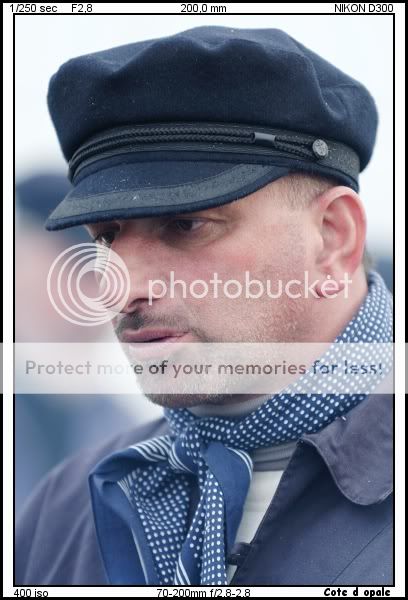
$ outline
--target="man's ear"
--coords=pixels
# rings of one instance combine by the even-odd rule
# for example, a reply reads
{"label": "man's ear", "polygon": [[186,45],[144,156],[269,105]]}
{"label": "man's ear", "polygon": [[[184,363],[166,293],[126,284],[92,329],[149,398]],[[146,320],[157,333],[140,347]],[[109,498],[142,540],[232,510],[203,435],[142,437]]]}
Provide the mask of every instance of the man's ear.
{"label": "man's ear", "polygon": [[360,198],[352,189],[344,186],[336,186],[326,191],[317,199],[315,216],[317,223],[320,240],[320,248],[316,257],[316,270],[321,273],[322,282],[327,279],[337,283],[339,292],[342,288],[341,282],[347,272],[350,279],[362,262],[366,235],[366,217],[364,208]]}

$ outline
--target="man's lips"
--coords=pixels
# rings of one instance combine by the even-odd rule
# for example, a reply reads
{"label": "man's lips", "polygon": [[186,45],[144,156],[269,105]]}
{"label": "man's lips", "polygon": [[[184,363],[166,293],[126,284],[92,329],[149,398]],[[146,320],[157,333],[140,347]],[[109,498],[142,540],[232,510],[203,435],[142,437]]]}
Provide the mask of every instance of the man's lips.
{"label": "man's lips", "polygon": [[178,345],[177,342],[183,342],[189,339],[189,333],[166,329],[146,329],[137,331],[130,329],[125,329],[120,335],[120,341],[125,344],[129,344],[126,353],[128,357],[137,361],[141,361],[159,358],[161,356],[165,356],[176,349]]}
{"label": "man's lips", "polygon": [[178,331],[164,328],[160,329],[148,329],[146,328],[141,330],[125,329],[119,336],[121,342],[126,343],[148,343],[169,342],[185,335],[186,331]]}

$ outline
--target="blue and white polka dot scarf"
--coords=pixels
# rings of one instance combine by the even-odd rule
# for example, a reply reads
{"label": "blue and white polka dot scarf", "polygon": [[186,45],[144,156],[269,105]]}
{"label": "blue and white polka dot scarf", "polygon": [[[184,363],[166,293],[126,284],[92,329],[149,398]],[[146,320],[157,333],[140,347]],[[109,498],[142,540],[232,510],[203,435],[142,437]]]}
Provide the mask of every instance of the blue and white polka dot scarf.
{"label": "blue and white polka dot scarf", "polygon": [[[260,447],[273,445],[299,439],[303,433],[316,432],[363,400],[366,394],[314,394],[309,390],[310,382],[307,372],[290,388],[272,397],[248,415],[238,420],[224,417],[197,417],[186,409],[165,409],[164,413],[169,423],[171,434],[142,442],[105,458],[91,473],[90,482],[93,507],[99,542],[110,582],[114,584],[137,583],[168,585],[227,585],[226,558],[233,546],[251,479],[253,467],[250,451]],[[392,343],[392,298],[380,276],[373,271],[369,276],[369,293],[356,315],[330,348],[327,354],[332,360],[336,355],[336,343],[359,342]],[[188,517],[191,485],[198,480],[200,494],[199,501],[190,526]],[[390,370],[392,354],[382,357],[384,373]],[[362,358],[373,360],[372,354]],[[347,389],[346,378],[343,389]]]}

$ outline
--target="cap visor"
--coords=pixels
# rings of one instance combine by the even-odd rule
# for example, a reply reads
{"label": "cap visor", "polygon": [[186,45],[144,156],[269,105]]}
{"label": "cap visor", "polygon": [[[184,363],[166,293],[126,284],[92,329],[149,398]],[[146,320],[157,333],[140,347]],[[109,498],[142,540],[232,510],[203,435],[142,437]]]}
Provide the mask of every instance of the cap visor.
{"label": "cap visor", "polygon": [[248,195],[267,184],[289,173],[289,167],[254,164],[236,164],[205,161],[151,161],[117,165],[99,170],[82,178],[48,217],[45,226],[47,230],[57,230],[84,224],[115,219],[129,219],[198,211],[228,203]]}

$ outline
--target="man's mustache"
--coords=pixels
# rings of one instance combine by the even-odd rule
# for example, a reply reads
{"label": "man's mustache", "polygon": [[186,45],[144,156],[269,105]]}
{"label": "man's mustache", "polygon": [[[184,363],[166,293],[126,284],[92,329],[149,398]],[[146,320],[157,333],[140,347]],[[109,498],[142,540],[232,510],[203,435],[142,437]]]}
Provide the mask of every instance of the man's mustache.
{"label": "man's mustache", "polygon": [[167,315],[157,316],[155,317],[143,315],[137,312],[134,312],[121,317],[118,323],[114,325],[115,336],[120,337],[124,330],[128,329],[137,330],[147,327],[158,328],[171,328],[182,331],[186,331],[191,328],[184,323],[184,320],[179,317]]}

